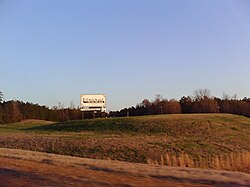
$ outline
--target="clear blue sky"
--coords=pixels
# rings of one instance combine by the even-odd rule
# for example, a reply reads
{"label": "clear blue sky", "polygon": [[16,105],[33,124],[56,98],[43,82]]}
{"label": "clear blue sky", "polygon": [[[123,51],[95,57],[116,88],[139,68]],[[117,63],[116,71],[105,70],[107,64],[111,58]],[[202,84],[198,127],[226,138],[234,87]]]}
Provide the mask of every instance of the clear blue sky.
{"label": "clear blue sky", "polygon": [[51,107],[61,102],[67,107],[72,100],[75,105],[79,105],[79,94],[84,93],[106,93],[108,101],[108,110],[114,110],[132,106],[140,102],[145,98],[153,100],[156,94],[160,94],[165,98],[180,98],[184,95],[192,95],[194,90],[201,88],[208,88],[214,96],[222,97],[223,92],[230,95],[237,94],[239,99],[245,96],[250,97],[250,89],[248,84],[250,79],[250,1],[244,0],[115,0],[0,0],[0,89],[4,94],[5,100],[15,99],[37,103]]}

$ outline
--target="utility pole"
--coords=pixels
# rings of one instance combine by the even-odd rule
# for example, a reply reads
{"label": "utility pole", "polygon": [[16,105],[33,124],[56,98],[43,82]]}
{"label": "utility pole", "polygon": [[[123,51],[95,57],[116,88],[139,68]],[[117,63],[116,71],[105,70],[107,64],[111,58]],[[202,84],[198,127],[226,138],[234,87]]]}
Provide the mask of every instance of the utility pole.
{"label": "utility pole", "polygon": [[161,114],[163,114],[163,108],[164,107],[160,106]]}

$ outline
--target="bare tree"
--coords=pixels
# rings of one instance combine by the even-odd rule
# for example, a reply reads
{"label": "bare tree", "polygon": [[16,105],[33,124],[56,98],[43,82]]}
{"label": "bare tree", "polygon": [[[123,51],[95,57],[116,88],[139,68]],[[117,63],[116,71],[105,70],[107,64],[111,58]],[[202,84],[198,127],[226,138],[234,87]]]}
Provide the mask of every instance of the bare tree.
{"label": "bare tree", "polygon": [[64,108],[64,105],[60,102],[58,102],[58,108],[59,110]]}
{"label": "bare tree", "polygon": [[199,89],[195,91],[194,91],[195,109],[198,112],[206,113],[210,112],[216,112],[218,111],[217,106],[218,108],[218,104],[216,100],[209,94],[211,93],[210,90],[206,89]]}
{"label": "bare tree", "polygon": [[3,94],[0,90],[0,103],[4,102],[3,101]]}
{"label": "bare tree", "polygon": [[141,106],[146,107],[148,107],[148,109],[151,105],[150,101],[148,99],[144,99],[141,104]]}
{"label": "bare tree", "polygon": [[224,92],[223,93],[222,100],[230,100],[230,96]]}
{"label": "bare tree", "polygon": [[68,108],[72,109],[75,109],[75,106],[73,101],[70,101],[70,107]]}
{"label": "bare tree", "polygon": [[194,99],[198,101],[199,101],[210,98],[211,97],[210,93],[211,95],[211,91],[208,89],[197,89],[199,90],[195,90],[194,93]]}
{"label": "bare tree", "polygon": [[163,104],[163,112],[166,114],[174,114],[181,113],[181,106],[179,102],[174,99],[170,99],[172,100],[167,101],[169,100],[165,100]]}
{"label": "bare tree", "polygon": [[163,99],[162,95],[160,94],[156,94],[155,97],[155,102],[154,100],[155,105],[159,104]]}
{"label": "bare tree", "polygon": [[237,94],[235,94],[232,96],[232,100],[237,100],[238,98]]}

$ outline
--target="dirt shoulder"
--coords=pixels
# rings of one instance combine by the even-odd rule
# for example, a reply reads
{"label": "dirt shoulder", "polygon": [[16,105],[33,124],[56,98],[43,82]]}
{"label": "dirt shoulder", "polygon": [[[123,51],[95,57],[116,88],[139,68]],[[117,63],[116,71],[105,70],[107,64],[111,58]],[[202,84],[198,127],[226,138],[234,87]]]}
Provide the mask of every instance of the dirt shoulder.
{"label": "dirt shoulder", "polygon": [[176,186],[188,186],[192,187],[199,186],[240,186],[244,187],[250,185],[250,175],[245,173],[197,169],[172,167],[151,165],[130,163],[106,160],[100,160],[81,158],[44,153],[11,149],[0,148],[0,186],[124,186]]}

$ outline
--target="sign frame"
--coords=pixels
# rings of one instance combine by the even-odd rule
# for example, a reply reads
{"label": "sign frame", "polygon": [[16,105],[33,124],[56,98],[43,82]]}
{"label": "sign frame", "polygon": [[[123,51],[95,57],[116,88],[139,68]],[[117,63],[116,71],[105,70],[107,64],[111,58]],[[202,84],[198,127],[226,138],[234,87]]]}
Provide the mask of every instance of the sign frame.
{"label": "sign frame", "polygon": [[80,110],[83,111],[97,111],[106,112],[106,94],[80,94]]}

